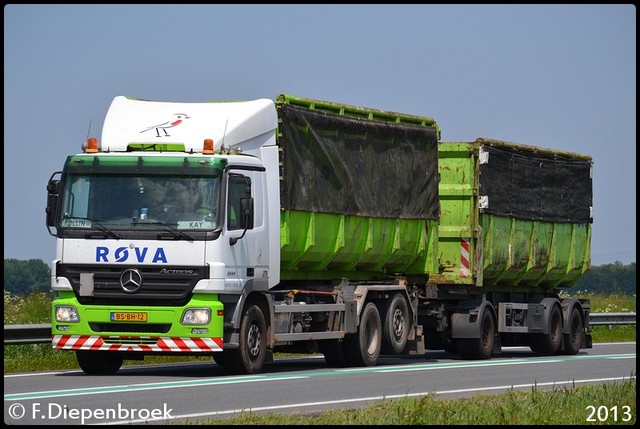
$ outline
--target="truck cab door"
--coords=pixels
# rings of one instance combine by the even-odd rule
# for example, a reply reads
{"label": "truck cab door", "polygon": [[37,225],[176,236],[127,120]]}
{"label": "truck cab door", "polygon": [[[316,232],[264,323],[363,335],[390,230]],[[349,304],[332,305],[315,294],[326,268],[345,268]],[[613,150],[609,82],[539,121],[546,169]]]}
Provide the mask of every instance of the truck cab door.
{"label": "truck cab door", "polygon": [[226,188],[226,202],[224,236],[222,244],[225,248],[224,255],[224,261],[226,269],[225,289],[240,291],[248,281],[253,280],[257,273],[263,272],[263,260],[262,249],[259,245],[262,235],[266,236],[265,228],[261,227],[262,219],[260,215],[262,202],[260,198],[254,198],[256,191],[256,184],[251,176],[252,172],[230,172],[227,177]]}

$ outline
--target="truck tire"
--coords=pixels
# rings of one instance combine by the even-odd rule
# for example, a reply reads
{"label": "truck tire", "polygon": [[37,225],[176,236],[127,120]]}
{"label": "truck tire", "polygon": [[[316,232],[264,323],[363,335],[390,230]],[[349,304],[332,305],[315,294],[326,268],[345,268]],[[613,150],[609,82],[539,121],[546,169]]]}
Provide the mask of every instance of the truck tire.
{"label": "truck tire", "polygon": [[383,334],[382,353],[399,354],[403,352],[406,347],[409,329],[409,314],[408,305],[406,300],[401,293],[396,293],[392,296],[387,308],[383,325]]}
{"label": "truck tire", "polygon": [[261,372],[266,356],[266,337],[267,333],[265,317],[261,309],[258,305],[252,304],[247,307],[241,321],[239,336],[239,347],[236,349],[230,349],[223,351],[221,355],[214,355],[214,359],[218,364],[222,365],[227,372],[234,374],[252,374]]}
{"label": "truck tire", "polygon": [[553,355],[557,353],[560,347],[562,340],[562,314],[559,305],[553,305],[549,318],[549,334],[531,334],[530,345],[531,350],[538,354],[545,355]]}
{"label": "truck tire", "polygon": [[378,309],[373,302],[368,302],[361,312],[360,321],[357,334],[350,334],[345,336],[345,352],[348,366],[374,366],[377,362],[382,346],[382,330],[381,321]]}
{"label": "truck tire", "polygon": [[480,328],[480,338],[458,338],[456,341],[458,351],[463,359],[488,359],[492,356],[495,341],[496,331],[496,326],[494,318],[488,307],[485,307],[482,316]]}
{"label": "truck tire", "polygon": [[329,367],[342,368],[347,367],[348,365],[344,348],[344,342],[337,340],[324,340],[320,342],[320,349],[324,356],[326,362]]}
{"label": "truck tire", "polygon": [[578,353],[582,345],[584,338],[584,328],[582,319],[579,308],[574,306],[571,312],[569,323],[570,323],[569,330],[569,334],[564,334],[564,354],[573,355]]}
{"label": "truck tire", "polygon": [[118,354],[111,352],[99,351],[77,350],[76,353],[76,357],[80,367],[86,374],[93,375],[112,375],[118,372],[123,362],[123,358]]}

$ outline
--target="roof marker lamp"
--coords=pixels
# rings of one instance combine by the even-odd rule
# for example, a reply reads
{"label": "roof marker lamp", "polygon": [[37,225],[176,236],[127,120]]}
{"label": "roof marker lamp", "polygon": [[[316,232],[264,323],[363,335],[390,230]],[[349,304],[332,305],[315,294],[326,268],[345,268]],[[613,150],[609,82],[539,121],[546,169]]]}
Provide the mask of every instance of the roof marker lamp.
{"label": "roof marker lamp", "polygon": [[203,154],[213,154],[214,152],[214,141],[211,139],[205,139],[203,145]]}
{"label": "roof marker lamp", "polygon": [[98,142],[96,138],[88,138],[87,141],[85,152],[88,153],[97,153],[98,151]]}

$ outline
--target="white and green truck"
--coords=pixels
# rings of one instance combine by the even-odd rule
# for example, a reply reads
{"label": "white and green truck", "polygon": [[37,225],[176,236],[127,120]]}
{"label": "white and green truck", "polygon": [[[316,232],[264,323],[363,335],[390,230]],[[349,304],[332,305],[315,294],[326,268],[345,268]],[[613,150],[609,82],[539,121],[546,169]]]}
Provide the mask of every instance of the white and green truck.
{"label": "white and green truck", "polygon": [[80,366],[87,374],[114,374],[126,359],[141,359],[149,355],[209,355],[230,373],[259,373],[276,352],[322,353],[330,366],[375,366],[381,354],[424,354],[427,349],[443,349],[466,358],[487,359],[509,345],[526,345],[539,354],[571,353],[591,347],[588,301],[561,297],[558,290],[571,287],[590,267],[592,159],[585,155],[483,138],[468,142],[442,142],[438,125],[431,118],[280,94],[276,99],[195,103],[150,101],[119,96],[114,99],[105,118],[101,139],[88,138],[82,152],[68,156],[61,171],[53,173],[47,185],[46,225],[56,240],[56,257],[51,266],[51,288],[57,293],[52,305],[52,347],[75,352]]}

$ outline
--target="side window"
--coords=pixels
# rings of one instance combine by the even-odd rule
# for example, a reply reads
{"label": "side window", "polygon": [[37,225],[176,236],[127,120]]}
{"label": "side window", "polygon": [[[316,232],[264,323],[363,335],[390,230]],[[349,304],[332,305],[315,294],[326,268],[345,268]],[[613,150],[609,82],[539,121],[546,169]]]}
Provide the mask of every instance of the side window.
{"label": "side window", "polygon": [[[233,174],[229,176],[228,189],[227,220],[227,230],[234,230],[243,229],[241,223],[240,217],[242,213],[241,199],[250,195],[250,185],[247,185],[249,178],[237,174]],[[249,193],[247,193],[247,188],[249,188]]]}

